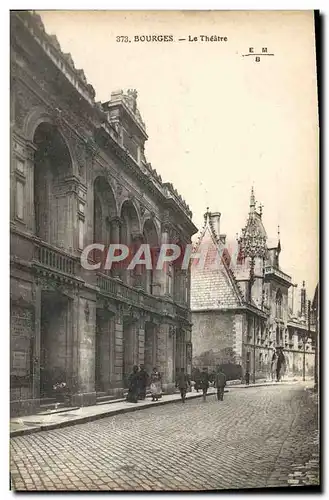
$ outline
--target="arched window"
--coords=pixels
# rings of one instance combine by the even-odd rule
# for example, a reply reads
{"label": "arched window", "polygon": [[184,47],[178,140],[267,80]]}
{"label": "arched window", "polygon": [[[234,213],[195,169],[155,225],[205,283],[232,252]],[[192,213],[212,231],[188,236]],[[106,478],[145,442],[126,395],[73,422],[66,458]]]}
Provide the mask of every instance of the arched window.
{"label": "arched window", "polygon": [[281,319],[282,317],[282,294],[280,289],[278,289],[276,296],[276,317]]}

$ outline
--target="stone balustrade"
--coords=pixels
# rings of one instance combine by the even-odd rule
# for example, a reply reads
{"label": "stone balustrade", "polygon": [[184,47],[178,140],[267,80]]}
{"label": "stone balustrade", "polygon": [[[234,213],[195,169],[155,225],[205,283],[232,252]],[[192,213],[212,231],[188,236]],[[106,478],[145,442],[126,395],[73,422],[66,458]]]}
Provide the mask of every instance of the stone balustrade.
{"label": "stone balustrade", "polygon": [[97,272],[97,286],[100,288],[101,292],[117,300],[119,300],[133,306],[142,308],[158,314],[173,317],[175,317],[176,311],[175,306],[171,303],[160,298],[148,294],[143,290],[137,290],[115,279],[100,272]]}
{"label": "stone balustrade", "polygon": [[40,242],[36,244],[35,252],[35,256],[34,260],[43,266],[49,269],[55,270],[61,273],[68,275],[76,275],[76,259],[65,252],[51,245],[44,242]]}
{"label": "stone balustrade", "polygon": [[291,283],[292,278],[288,275],[279,269],[273,266],[266,266],[265,269],[265,275],[267,275],[272,274],[285,281]]}

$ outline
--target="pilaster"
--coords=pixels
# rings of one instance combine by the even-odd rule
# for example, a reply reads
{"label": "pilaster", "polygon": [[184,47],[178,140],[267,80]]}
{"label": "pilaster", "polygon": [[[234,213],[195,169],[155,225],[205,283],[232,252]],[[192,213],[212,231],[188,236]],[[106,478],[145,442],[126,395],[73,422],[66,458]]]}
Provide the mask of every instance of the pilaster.
{"label": "pilaster", "polygon": [[123,387],[123,323],[122,310],[119,304],[117,307],[117,312],[115,316],[114,323],[115,352],[114,363],[114,382],[117,386],[122,385]]}
{"label": "pilaster", "polygon": [[35,323],[34,328],[33,357],[33,380],[32,395],[33,399],[40,399],[40,353],[41,331],[41,287],[35,282],[33,286],[34,310],[34,319]]}

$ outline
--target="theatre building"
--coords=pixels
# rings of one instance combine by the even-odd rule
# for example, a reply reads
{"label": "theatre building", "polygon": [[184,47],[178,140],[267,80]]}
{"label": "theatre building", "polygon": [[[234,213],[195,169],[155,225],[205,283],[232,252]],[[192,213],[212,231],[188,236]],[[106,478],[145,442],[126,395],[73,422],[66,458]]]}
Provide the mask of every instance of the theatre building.
{"label": "theatre building", "polygon": [[[83,70],[75,68],[71,55],[62,52],[56,36],[47,34],[40,17],[36,13],[15,11],[11,15],[11,195],[10,218],[11,252],[11,409],[12,415],[32,413],[60,398],[56,384],[63,383],[67,405],[90,405],[101,399],[122,396],[126,385],[126,379],[134,364],[144,364],[149,373],[154,366],[162,373],[164,391],[173,391],[176,371],[182,368],[191,372],[190,271],[181,271],[170,264],[164,271],[146,270],[141,265],[130,271],[123,265],[109,269],[87,270],[81,266],[81,252],[90,244],[123,243],[136,250],[141,243],[149,243],[154,249],[167,242],[187,245],[197,230],[193,223],[190,209],[170,183],[165,183],[144,157],[144,144],[148,137],[137,104],[137,94],[134,90],[112,92],[106,103],[95,102],[95,90],[86,80]],[[95,250],[91,257],[95,264],[100,257]]]}

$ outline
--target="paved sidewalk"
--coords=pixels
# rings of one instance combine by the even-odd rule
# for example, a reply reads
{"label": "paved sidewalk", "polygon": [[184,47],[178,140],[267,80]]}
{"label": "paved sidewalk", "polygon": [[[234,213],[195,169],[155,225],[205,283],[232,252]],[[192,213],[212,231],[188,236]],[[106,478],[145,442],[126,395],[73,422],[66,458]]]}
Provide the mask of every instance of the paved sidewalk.
{"label": "paved sidewalk", "polygon": [[[171,403],[179,403],[181,400],[179,392],[174,394],[164,395],[158,402],[152,402],[149,398],[144,401],[140,401],[136,404],[127,402],[123,400],[118,401],[77,408],[72,408],[65,410],[52,410],[34,415],[12,418],[10,421],[10,437],[25,435],[37,432],[80,424],[105,417],[141,410],[153,406],[160,406]],[[256,387],[292,384],[297,383],[296,381],[286,382],[265,382],[247,385],[241,384],[232,384],[228,383],[226,390],[247,389]],[[187,392],[186,400],[202,397],[202,392]],[[212,395],[216,393],[216,389],[210,387],[208,391],[208,395]]]}

